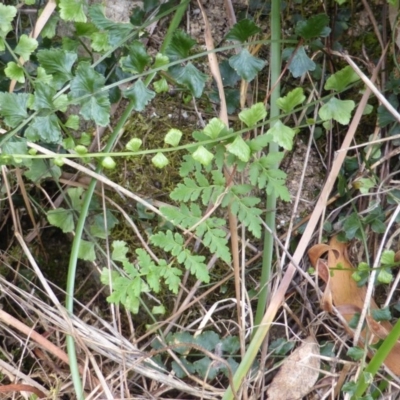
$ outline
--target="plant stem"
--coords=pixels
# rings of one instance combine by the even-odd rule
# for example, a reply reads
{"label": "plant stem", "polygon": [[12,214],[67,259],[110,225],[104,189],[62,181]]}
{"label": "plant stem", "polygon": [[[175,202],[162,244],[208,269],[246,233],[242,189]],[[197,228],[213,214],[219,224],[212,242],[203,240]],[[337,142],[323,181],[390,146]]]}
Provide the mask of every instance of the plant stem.
{"label": "plant stem", "polygon": [[[85,196],[79,218],[77,224],[70,257],[68,271],[66,295],[66,308],[69,313],[73,314],[74,291],[77,262],[80,244],[84,227],[92,197],[98,180],[92,179],[86,191]],[[75,390],[78,400],[84,400],[83,388],[80,376],[74,339],[72,335],[67,335],[67,347],[70,364],[70,369]],[[135,101],[131,100],[129,103],[113,131],[103,152],[107,153],[111,151],[119,135],[119,133],[130,116],[135,106]],[[187,7],[189,2],[188,0],[182,0],[180,5],[175,13],[161,47],[161,52],[164,52],[171,40],[173,33],[177,29]],[[144,83],[147,87],[156,73],[149,75]],[[96,169],[97,174],[101,172],[101,164]]]}
{"label": "plant stem", "polygon": [[[240,388],[245,377],[248,373],[270,327],[271,321],[267,321],[264,315],[265,311],[267,296],[267,286],[270,275],[273,250],[273,235],[267,231],[265,232],[264,249],[262,271],[262,276],[260,284],[261,288],[258,302],[255,322],[256,330],[254,330],[252,339],[246,352],[233,378],[233,383],[234,387],[229,386],[223,396],[223,400],[232,400],[234,396],[233,392],[237,392]],[[281,66],[281,51],[280,10],[280,0],[272,0],[271,5],[271,83],[274,90],[271,96],[271,116],[272,124],[276,123],[279,114],[279,110],[276,105],[276,99],[280,97],[280,89],[279,78]],[[266,217],[266,223],[273,232],[275,229],[275,211],[270,211]],[[267,210],[275,210],[276,204],[276,195],[270,195],[267,200]],[[278,145],[272,142],[269,147],[269,151],[273,153],[279,150]]]}
{"label": "plant stem", "polygon": [[[255,319],[255,330],[257,330],[265,312],[267,302],[268,292],[267,286],[270,278],[272,266],[272,259],[274,247],[274,239],[273,232],[275,232],[276,208],[276,197],[275,193],[271,193],[267,198],[266,210],[268,210],[264,221],[271,231],[265,230],[261,277],[260,284],[260,290],[258,298],[257,309]],[[279,110],[276,101],[280,96],[280,83],[279,78],[281,71],[281,44],[280,7],[280,0],[273,0],[271,6],[271,51],[270,55],[271,79],[271,86],[273,90],[271,94],[270,111],[271,127],[277,122],[279,115]],[[279,146],[272,141],[269,146],[269,154],[279,152]],[[270,167],[274,169],[280,165],[274,165]]]}

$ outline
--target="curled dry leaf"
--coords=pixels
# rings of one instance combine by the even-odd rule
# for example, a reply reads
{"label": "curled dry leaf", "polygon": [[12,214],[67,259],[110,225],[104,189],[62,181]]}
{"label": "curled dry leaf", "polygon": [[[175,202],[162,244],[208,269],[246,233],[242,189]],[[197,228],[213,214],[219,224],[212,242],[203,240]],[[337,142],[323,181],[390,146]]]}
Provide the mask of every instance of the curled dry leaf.
{"label": "curled dry leaf", "polygon": [[[363,309],[366,293],[366,287],[358,287],[352,276],[354,269],[347,256],[347,245],[338,241],[334,236],[328,245],[324,244],[319,244],[312,247],[308,253],[310,260],[318,275],[326,284],[325,292],[328,292],[332,299],[333,303],[348,323],[356,313],[358,313]],[[373,334],[376,339],[385,339],[387,335],[392,329],[392,325],[387,321],[377,322],[371,316],[367,316],[367,327],[361,332],[360,347],[365,345],[365,339],[369,330],[369,338]],[[400,377],[400,343],[396,343],[391,352],[385,360],[385,366]],[[370,310],[378,309],[377,305],[372,298],[369,306]],[[327,253],[327,262],[319,259]],[[347,326],[344,328],[352,335],[353,331]],[[326,266],[328,266],[330,273],[326,274]],[[328,309],[324,301],[323,307],[326,311]]]}
{"label": "curled dry leaf", "polygon": [[270,400],[296,400],[301,399],[312,390],[319,374],[320,363],[319,354],[319,346],[313,337],[309,336],[304,340],[303,344],[294,351],[290,356],[286,358],[281,367],[268,389],[267,393]]}

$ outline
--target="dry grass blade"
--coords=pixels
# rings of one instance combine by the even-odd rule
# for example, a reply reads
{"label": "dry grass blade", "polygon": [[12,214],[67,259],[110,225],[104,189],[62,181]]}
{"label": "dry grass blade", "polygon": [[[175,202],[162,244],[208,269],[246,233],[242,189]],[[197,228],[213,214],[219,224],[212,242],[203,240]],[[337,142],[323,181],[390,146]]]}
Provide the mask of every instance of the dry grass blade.
{"label": "dry grass blade", "polygon": [[[127,370],[133,371],[139,375],[148,378],[153,381],[153,384],[157,383],[193,396],[197,396],[201,392],[204,399],[214,399],[220,395],[219,391],[216,389],[215,393],[185,383],[172,375],[167,371],[162,369],[151,361],[152,354],[149,354],[139,351],[133,343],[124,337],[109,324],[91,312],[91,317],[99,319],[98,323],[102,325],[102,329],[90,325],[75,316],[71,316],[72,330],[69,325],[59,314],[55,309],[32,295],[23,291],[3,278],[0,278],[2,290],[5,293],[24,309],[37,315],[41,321],[45,321],[48,325],[65,334],[74,336],[77,343],[86,354],[92,353],[103,356],[106,360],[114,362],[118,366],[124,365]],[[27,326],[24,330],[24,334],[28,335],[31,330]],[[67,363],[69,359],[64,357],[63,361]]]}

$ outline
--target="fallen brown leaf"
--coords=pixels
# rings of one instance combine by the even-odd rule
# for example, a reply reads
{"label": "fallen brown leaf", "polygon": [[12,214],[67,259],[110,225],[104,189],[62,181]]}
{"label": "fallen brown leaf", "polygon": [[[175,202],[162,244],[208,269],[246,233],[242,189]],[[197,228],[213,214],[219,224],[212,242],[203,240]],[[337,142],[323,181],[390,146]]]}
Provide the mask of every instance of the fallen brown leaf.
{"label": "fallen brown leaf", "polygon": [[[354,316],[354,315],[362,310],[364,305],[366,292],[366,287],[358,287],[356,282],[352,277],[354,269],[347,256],[347,245],[338,241],[334,236],[330,241],[329,245],[323,244],[318,244],[312,247],[308,253],[310,259],[319,276],[326,284],[325,292],[328,290],[333,302],[337,309],[348,323]],[[361,333],[360,346],[364,346],[366,338],[374,335],[376,339],[384,339],[392,329],[392,325],[388,321],[376,322],[370,314],[367,318],[367,326]],[[385,360],[385,365],[396,375],[400,376],[400,343],[396,343],[391,352]],[[369,305],[370,310],[380,309],[372,298]],[[354,334],[351,329],[348,325],[344,328],[352,335]],[[327,262],[320,259],[327,252]],[[329,275],[326,271],[326,265],[329,269]],[[326,310],[325,302],[323,308]]]}
{"label": "fallen brown leaf", "polygon": [[304,340],[303,344],[294,351],[290,356],[286,358],[281,367],[268,389],[267,393],[269,399],[273,400],[277,399],[282,400],[295,400],[302,399],[305,395],[311,391],[315,383],[318,378],[320,365],[319,352],[319,346],[313,337],[309,336]]}

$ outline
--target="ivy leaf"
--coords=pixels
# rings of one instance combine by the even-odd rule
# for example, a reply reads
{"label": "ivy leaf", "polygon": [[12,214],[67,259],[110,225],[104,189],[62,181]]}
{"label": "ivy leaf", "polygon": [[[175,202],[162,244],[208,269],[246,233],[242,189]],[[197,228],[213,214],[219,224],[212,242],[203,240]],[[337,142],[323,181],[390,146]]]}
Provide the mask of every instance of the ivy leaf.
{"label": "ivy leaf", "polygon": [[56,93],[56,89],[52,86],[41,83],[37,83],[35,86],[35,91],[33,104],[31,108],[36,111],[43,109],[51,110],[53,107],[53,98]]}
{"label": "ivy leaf", "polygon": [[170,43],[166,50],[166,53],[170,60],[171,61],[175,61],[180,59],[184,59],[188,57],[192,48],[196,43],[196,41],[188,35],[188,34],[181,30],[177,30],[174,34]]}
{"label": "ivy leaf", "polygon": [[63,50],[59,49],[53,49],[49,50],[41,50],[37,52],[37,57],[41,65],[47,73],[53,76],[53,82],[56,89],[60,88],[68,81],[73,78],[72,71],[72,67],[77,59],[77,54],[72,52],[67,52]]}
{"label": "ivy leaf", "polygon": [[126,57],[122,57],[120,62],[122,70],[135,74],[143,72],[147,65],[149,65],[151,59],[149,55],[147,54],[146,49],[142,42],[138,41],[134,41],[128,45],[128,54]]}
{"label": "ivy leaf", "polygon": [[247,127],[253,127],[257,122],[262,120],[267,116],[267,112],[265,106],[262,102],[260,102],[251,106],[251,108],[245,109],[239,113],[239,119],[247,125]]}
{"label": "ivy leaf", "polygon": [[319,14],[311,17],[305,21],[299,21],[296,25],[295,31],[297,35],[301,36],[304,40],[309,40],[316,37],[326,37],[330,34],[331,30],[328,25],[329,23],[329,17],[325,14]]}
{"label": "ivy leaf", "polygon": [[303,103],[306,98],[305,96],[302,88],[296,88],[289,92],[286,96],[282,97],[277,100],[277,105],[283,112],[288,114],[293,111],[294,108],[298,105],[302,103]]}
{"label": "ivy leaf", "polygon": [[14,50],[14,51],[22,57],[25,61],[29,60],[31,54],[35,51],[38,46],[38,42],[34,39],[29,37],[25,34],[22,34],[20,38],[18,44]]}
{"label": "ivy leaf", "polygon": [[22,93],[17,94],[13,93],[0,92],[0,115],[4,118],[4,122],[10,127],[13,128],[23,121],[28,117],[27,108],[28,101],[30,97],[28,94]]}
{"label": "ivy leaf", "polygon": [[134,101],[134,109],[137,111],[143,111],[146,106],[155,96],[155,92],[147,88],[142,81],[142,80],[138,79],[133,86],[123,92],[123,96],[133,101]]}
{"label": "ivy leaf", "polygon": [[193,159],[198,162],[205,166],[209,165],[214,157],[214,155],[203,146],[199,146],[196,150],[192,155]]}
{"label": "ivy leaf", "polygon": [[47,178],[51,178],[56,182],[61,175],[61,171],[59,167],[55,165],[53,161],[48,161],[40,159],[36,159],[31,162],[28,170],[23,174],[34,183],[38,183],[43,180]]}
{"label": "ivy leaf", "polygon": [[168,159],[162,152],[158,152],[151,160],[153,164],[154,165],[158,168],[161,169],[165,167],[169,163]]}
{"label": "ivy leaf", "polygon": [[60,14],[61,18],[65,21],[86,22],[87,20],[84,10],[84,6],[87,2],[83,0],[60,0],[59,4],[60,10]]}
{"label": "ivy leaf", "polygon": [[105,84],[105,77],[93,69],[88,62],[81,62],[78,66],[75,77],[71,81],[71,95],[72,99],[78,99],[77,101],[81,106],[80,114],[87,120],[92,120],[97,124],[101,126],[105,126],[109,123],[110,111],[110,103],[108,93],[101,92]]}
{"label": "ivy leaf", "polygon": [[202,95],[208,76],[199,70],[190,62],[185,66],[176,66],[171,68],[170,72],[173,78],[180,84],[186,86],[194,97],[198,98]]}
{"label": "ivy leaf", "polygon": [[74,223],[73,214],[71,210],[67,210],[61,207],[47,212],[47,219],[50,224],[61,229],[63,233],[73,232],[75,227]]}
{"label": "ivy leaf", "polygon": [[265,133],[271,137],[272,141],[278,144],[282,147],[287,150],[291,150],[293,146],[293,140],[295,132],[292,128],[288,127],[279,120]]}
{"label": "ivy leaf", "polygon": [[251,55],[247,49],[242,49],[240,53],[230,58],[229,61],[230,66],[236,71],[241,78],[248,82],[252,81],[258,73],[264,68],[265,62]]}
{"label": "ivy leaf", "polygon": [[173,128],[169,130],[164,139],[164,142],[174,147],[178,146],[182,136],[182,132],[178,129]]}
{"label": "ivy leaf", "polygon": [[237,136],[234,141],[226,146],[226,148],[229,153],[233,154],[238,157],[241,161],[246,162],[248,162],[251,154],[250,149],[246,142],[245,142],[241,136]]}
{"label": "ivy leaf", "polygon": [[223,60],[225,61],[221,62],[219,66],[222,79],[224,86],[234,87],[239,80],[240,78],[238,74],[236,72],[230,65],[228,60]]}
{"label": "ivy leaf", "polygon": [[104,11],[104,7],[100,4],[94,4],[89,7],[89,15],[93,24],[100,30],[106,31],[108,35],[110,45],[114,46],[131,34],[134,28],[132,24],[128,23],[116,23],[105,17]]}
{"label": "ivy leaf", "polygon": [[55,114],[51,114],[46,116],[36,116],[25,131],[25,137],[29,140],[34,142],[38,141],[42,141],[46,143],[61,143],[62,136],[61,135],[61,130],[58,118]]}
{"label": "ivy leaf", "polygon": [[96,259],[94,247],[94,243],[92,242],[86,241],[81,239],[78,252],[78,258],[82,260],[93,262]]}
{"label": "ivy leaf", "polygon": [[11,80],[15,80],[20,83],[24,83],[25,81],[24,71],[23,67],[12,61],[11,61],[7,63],[7,67],[4,70],[5,75]]}
{"label": "ivy leaf", "polygon": [[349,124],[351,116],[351,113],[355,106],[354,101],[350,100],[342,100],[332,97],[329,101],[320,108],[319,113],[320,118],[324,121],[328,120],[333,119],[340,123],[340,124],[345,125]]}
{"label": "ivy leaf", "polygon": [[8,32],[9,32],[13,29],[12,26],[11,22],[12,22],[17,13],[17,8],[15,7],[2,4],[0,4],[0,37],[1,37],[5,38]]}
{"label": "ivy leaf", "polygon": [[326,82],[324,88],[326,90],[335,90],[341,93],[348,85],[361,79],[354,71],[350,66],[346,66],[346,67],[338,71],[329,77]]}
{"label": "ivy leaf", "polygon": [[[300,77],[305,73],[309,71],[315,71],[316,65],[308,56],[305,51],[304,46],[300,46],[295,53],[291,59],[290,63],[288,67],[294,78]],[[294,49],[291,49],[293,54]],[[289,51],[289,49],[286,50]]]}
{"label": "ivy leaf", "polygon": [[249,19],[243,19],[234,25],[228,33],[225,38],[225,40],[232,40],[236,41],[245,42],[248,38],[261,32],[261,29],[255,25],[255,23]]}

